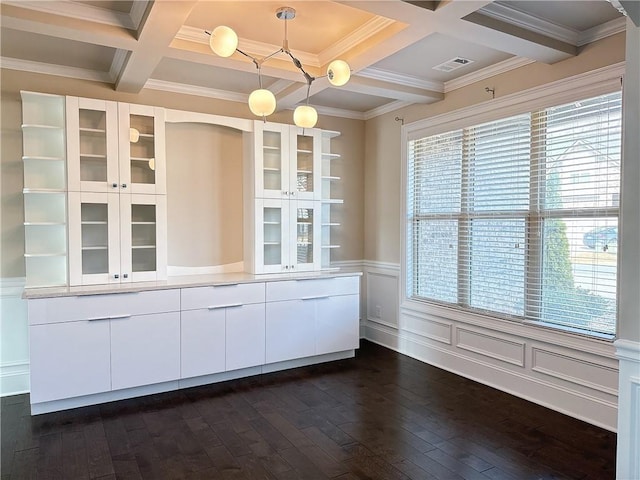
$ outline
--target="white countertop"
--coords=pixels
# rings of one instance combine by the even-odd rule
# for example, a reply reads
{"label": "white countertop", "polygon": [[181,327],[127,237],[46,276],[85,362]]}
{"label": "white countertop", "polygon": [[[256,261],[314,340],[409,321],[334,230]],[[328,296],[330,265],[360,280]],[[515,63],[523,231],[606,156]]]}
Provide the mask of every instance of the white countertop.
{"label": "white countertop", "polygon": [[120,283],[67,287],[25,288],[23,298],[27,299],[48,298],[72,296],[109,294],[118,293],[127,293],[181,288],[263,282],[272,281],[300,280],[352,276],[356,275],[361,276],[363,272],[346,270],[334,271],[322,271],[257,275],[243,272],[198,275],[173,276],[160,281]]}

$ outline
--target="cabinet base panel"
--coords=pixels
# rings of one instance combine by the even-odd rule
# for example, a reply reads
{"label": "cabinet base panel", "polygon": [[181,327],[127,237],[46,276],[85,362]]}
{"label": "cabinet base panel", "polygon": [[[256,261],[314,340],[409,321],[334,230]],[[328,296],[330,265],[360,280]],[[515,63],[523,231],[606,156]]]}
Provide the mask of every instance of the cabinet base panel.
{"label": "cabinet base panel", "polygon": [[31,414],[36,415],[126,399],[215,383],[294,368],[355,357],[355,350],[344,351],[274,363],[215,374],[183,379],[156,384],[100,393],[84,396],[31,404]]}

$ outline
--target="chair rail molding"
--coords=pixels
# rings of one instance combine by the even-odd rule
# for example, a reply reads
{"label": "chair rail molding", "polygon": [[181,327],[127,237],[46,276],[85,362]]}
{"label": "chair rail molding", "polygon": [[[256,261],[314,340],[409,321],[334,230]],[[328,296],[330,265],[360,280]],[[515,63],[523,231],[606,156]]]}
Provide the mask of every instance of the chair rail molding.
{"label": "chair rail molding", "polygon": [[25,284],[25,278],[19,277],[5,277],[0,279],[0,397],[28,392],[30,383],[29,370],[29,352],[26,302],[22,298],[22,294]]}
{"label": "chair rail molding", "polygon": [[637,453],[640,449],[640,342],[620,339],[614,342],[619,363],[618,439],[617,462],[617,478],[621,480],[625,479],[640,478],[640,459]]}

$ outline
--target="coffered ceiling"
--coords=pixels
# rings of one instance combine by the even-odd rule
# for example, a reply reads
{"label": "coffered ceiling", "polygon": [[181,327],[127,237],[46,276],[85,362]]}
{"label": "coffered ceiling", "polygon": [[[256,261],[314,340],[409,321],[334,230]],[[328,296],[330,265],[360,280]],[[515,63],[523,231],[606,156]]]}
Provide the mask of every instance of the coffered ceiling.
{"label": "coffered ceiling", "polygon": [[[297,17],[287,22],[289,47],[310,74],[319,78],[312,83],[310,103],[321,113],[364,119],[413,103],[430,103],[440,100],[447,92],[489,76],[535,61],[551,64],[578,55],[583,47],[594,41],[625,30],[624,0],[497,0],[386,1],[382,0],[331,1],[327,0],[242,1],[168,0],[17,1],[1,0],[1,67],[110,83],[115,90],[135,93],[145,88],[188,93],[246,103],[249,93],[258,86],[255,64],[238,53],[229,58],[218,57],[209,49],[207,31],[224,24],[237,31],[240,49],[262,58],[280,49],[284,36],[284,22],[274,16],[277,9],[285,5],[295,8]],[[293,108],[305,99],[307,85],[302,75],[282,53],[262,64],[263,85],[276,93],[279,109]],[[353,70],[350,82],[341,88],[332,87],[324,76],[328,63],[338,57],[347,61]]]}

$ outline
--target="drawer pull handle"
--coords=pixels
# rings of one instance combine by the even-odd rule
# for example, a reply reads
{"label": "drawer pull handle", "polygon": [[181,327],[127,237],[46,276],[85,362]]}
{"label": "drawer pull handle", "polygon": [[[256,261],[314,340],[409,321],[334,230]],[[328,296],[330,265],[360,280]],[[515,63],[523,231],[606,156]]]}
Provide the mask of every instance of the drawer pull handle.
{"label": "drawer pull handle", "polygon": [[130,318],[132,314],[125,314],[121,315],[107,316],[100,317],[96,317],[85,319],[90,322],[99,321],[110,320],[119,319]]}
{"label": "drawer pull handle", "polygon": [[220,309],[227,308],[233,308],[242,307],[243,305],[242,303],[239,303],[235,304],[220,305],[212,306],[208,306],[207,308],[210,310]]}
{"label": "drawer pull handle", "polygon": [[300,299],[303,301],[313,300],[320,299],[326,299],[330,297],[329,295],[323,295],[321,296],[303,297]]}

